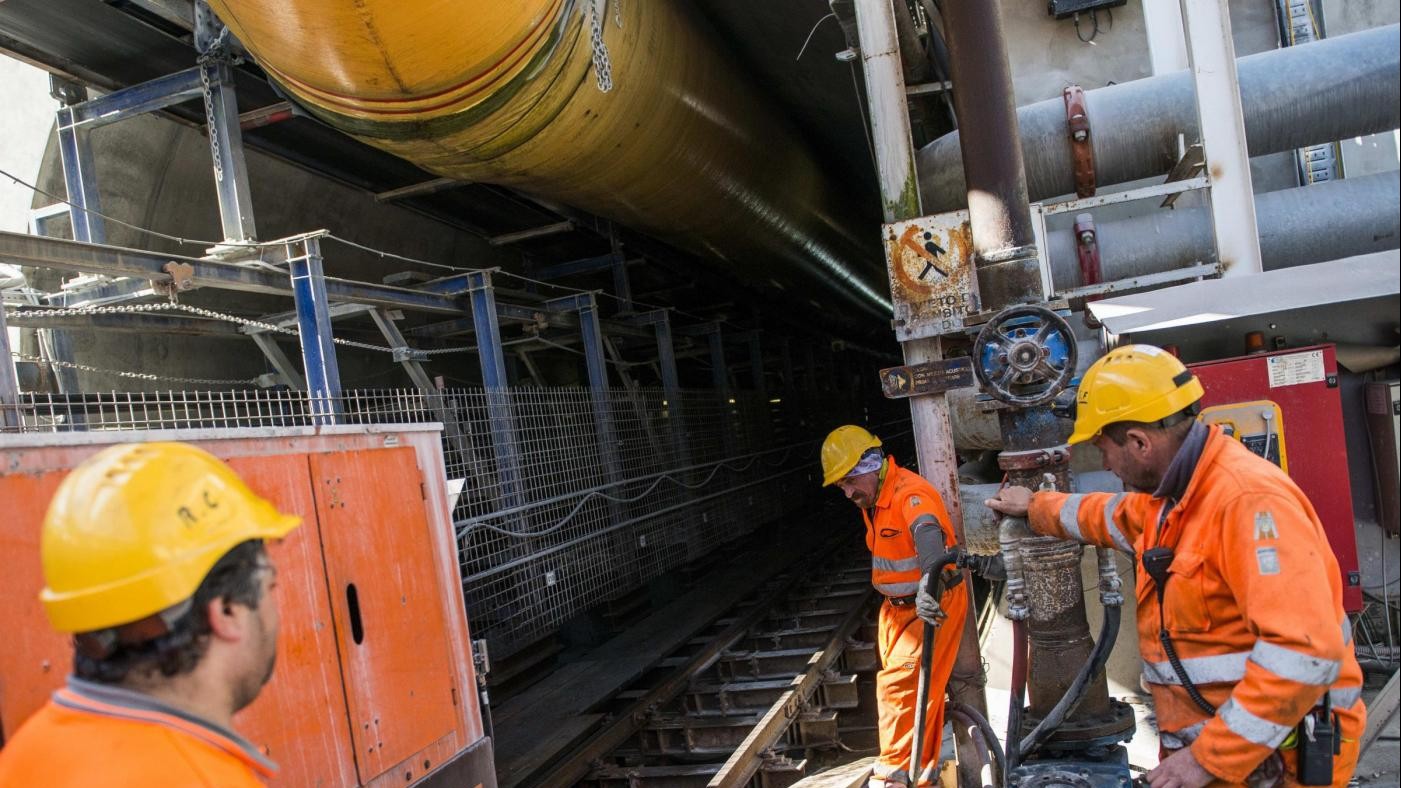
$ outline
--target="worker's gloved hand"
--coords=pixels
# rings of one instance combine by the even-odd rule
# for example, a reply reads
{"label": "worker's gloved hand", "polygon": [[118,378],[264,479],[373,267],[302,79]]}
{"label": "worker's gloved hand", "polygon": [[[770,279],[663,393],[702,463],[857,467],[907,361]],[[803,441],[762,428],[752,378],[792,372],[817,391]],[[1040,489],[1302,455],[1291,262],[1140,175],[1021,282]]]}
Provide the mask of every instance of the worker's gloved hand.
{"label": "worker's gloved hand", "polygon": [[1005,565],[1003,556],[999,553],[991,555],[972,555],[960,562],[975,574],[992,581],[1006,581]]}
{"label": "worker's gloved hand", "polygon": [[947,616],[940,606],[939,601],[929,589],[931,585],[930,576],[926,573],[921,579],[915,600],[916,614],[921,620],[930,625],[935,625],[942,621]]}

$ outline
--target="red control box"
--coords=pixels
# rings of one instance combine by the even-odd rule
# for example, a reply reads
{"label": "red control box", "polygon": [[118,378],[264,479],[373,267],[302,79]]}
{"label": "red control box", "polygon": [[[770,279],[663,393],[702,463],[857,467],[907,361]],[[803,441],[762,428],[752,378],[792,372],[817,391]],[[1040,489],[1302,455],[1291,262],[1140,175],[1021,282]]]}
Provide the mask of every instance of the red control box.
{"label": "red control box", "polygon": [[1310,500],[1318,514],[1337,559],[1342,576],[1344,609],[1355,613],[1362,608],[1361,580],[1358,568],[1355,527],[1334,347],[1330,344],[1253,355],[1188,365],[1204,384],[1203,420],[1223,425],[1254,452],[1282,466]]}

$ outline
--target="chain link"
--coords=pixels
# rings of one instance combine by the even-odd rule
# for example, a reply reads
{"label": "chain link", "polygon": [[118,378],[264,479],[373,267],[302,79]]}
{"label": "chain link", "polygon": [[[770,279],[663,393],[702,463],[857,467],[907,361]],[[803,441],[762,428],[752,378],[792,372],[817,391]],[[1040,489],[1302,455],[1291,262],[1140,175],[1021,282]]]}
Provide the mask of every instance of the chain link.
{"label": "chain link", "polygon": [[145,380],[195,384],[224,385],[257,385],[260,379],[218,379],[166,376],[146,373],[106,369],[78,363],[52,360],[11,351],[11,356],[20,360],[45,364],[54,367],[65,368],[94,373],[106,374],[126,378]]}
{"label": "chain link", "polygon": [[591,31],[590,39],[592,50],[592,61],[595,69],[597,86],[600,92],[607,93],[611,91],[613,86],[611,67],[608,51],[603,40],[603,27],[600,10],[606,11],[606,0],[589,0],[589,16]]}
{"label": "chain link", "polygon": [[623,29],[624,25],[623,20],[623,4],[624,0],[613,0],[615,9],[614,18],[614,22],[619,29]]}
{"label": "chain link", "polygon": [[211,50],[210,54],[201,57],[198,65],[201,83],[203,101],[206,117],[210,151],[216,183],[223,184],[224,176],[222,165],[221,150],[213,103],[210,70],[218,55],[214,54],[215,50]]}
{"label": "chain link", "polygon": [[[253,319],[236,316],[186,304],[171,302],[110,306],[75,307],[37,310],[32,309],[11,310],[8,314],[14,318],[30,318],[102,315],[107,314],[133,314],[177,311],[201,317],[233,323],[243,326],[286,335],[299,336],[299,330]],[[338,345],[379,352],[394,353],[394,348],[386,346],[334,337],[332,341]],[[471,347],[433,349],[418,351],[427,355],[435,355],[465,352],[476,349]]]}

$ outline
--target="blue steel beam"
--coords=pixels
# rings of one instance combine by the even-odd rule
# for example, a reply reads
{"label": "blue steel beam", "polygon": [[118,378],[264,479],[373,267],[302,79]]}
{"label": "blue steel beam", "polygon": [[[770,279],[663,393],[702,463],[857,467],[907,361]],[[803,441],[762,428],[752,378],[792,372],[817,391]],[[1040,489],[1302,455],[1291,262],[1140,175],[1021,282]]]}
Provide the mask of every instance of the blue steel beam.
{"label": "blue steel beam", "polygon": [[611,253],[602,255],[546,265],[541,266],[531,271],[533,277],[541,280],[550,281],[574,275],[607,271],[611,270],[615,264],[615,255]]}
{"label": "blue steel beam", "polygon": [[298,323],[308,396],[317,424],[335,424],[338,418],[341,384],[332,333],[328,299],[318,238],[308,238],[288,246],[288,260],[292,289],[298,315]]}
{"label": "blue steel beam", "polygon": [[469,293],[474,331],[477,338],[483,385],[488,389],[504,389],[507,384],[505,358],[501,341],[498,318],[490,271],[480,271],[468,275]]}
{"label": "blue steel beam", "polygon": [[202,87],[199,67],[193,67],[119,90],[99,97],[71,105],[71,117],[67,126],[83,126],[90,129],[142,114],[157,111],[172,105],[201,97]]}

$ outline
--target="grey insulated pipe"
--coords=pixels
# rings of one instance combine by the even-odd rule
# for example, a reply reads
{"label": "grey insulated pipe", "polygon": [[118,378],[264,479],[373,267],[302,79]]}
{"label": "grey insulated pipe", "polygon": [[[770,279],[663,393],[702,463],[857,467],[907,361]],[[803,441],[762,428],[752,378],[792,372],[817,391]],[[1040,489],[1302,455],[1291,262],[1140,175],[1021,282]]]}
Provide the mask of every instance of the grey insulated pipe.
{"label": "grey insulated pipe", "polygon": [[[1393,171],[1255,195],[1257,220],[1265,271],[1395,249],[1401,246],[1401,171]],[[1203,207],[1156,210],[1145,216],[1097,223],[1096,236],[1104,282],[1181,268],[1215,259],[1210,211]],[[1053,281],[1059,291],[1082,285],[1074,233],[1069,229],[1048,231],[1045,250],[1051,261]]]}
{"label": "grey insulated pipe", "polygon": [[[1401,110],[1395,97],[1401,92],[1401,26],[1394,25],[1240,58],[1237,64],[1248,148],[1252,157],[1394,129],[1401,125]],[[1178,134],[1194,142],[1198,132],[1191,73],[1184,71],[1086,91],[1097,184],[1110,185],[1166,174],[1178,158]],[[1039,200],[1075,192],[1063,101],[1060,97],[1019,108],[1017,115],[1030,199]],[[925,146],[916,156],[924,210],[929,214],[956,210],[967,206],[961,159],[959,132],[952,132]]]}

